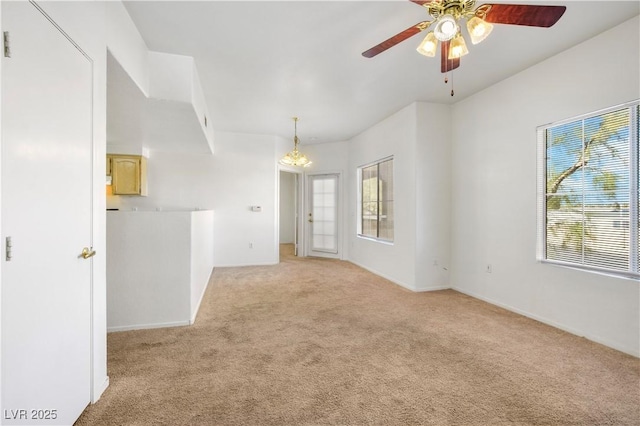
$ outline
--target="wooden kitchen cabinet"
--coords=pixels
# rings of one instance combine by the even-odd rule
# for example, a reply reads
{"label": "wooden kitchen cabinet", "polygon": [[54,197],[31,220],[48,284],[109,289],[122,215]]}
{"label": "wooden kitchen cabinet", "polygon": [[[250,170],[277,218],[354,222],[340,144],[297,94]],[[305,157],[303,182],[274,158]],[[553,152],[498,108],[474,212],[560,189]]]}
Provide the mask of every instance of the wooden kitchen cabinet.
{"label": "wooden kitchen cabinet", "polygon": [[138,155],[131,155],[109,154],[107,157],[107,174],[111,173],[112,181],[112,191],[113,195],[136,195],[147,196],[146,166],[146,158]]}

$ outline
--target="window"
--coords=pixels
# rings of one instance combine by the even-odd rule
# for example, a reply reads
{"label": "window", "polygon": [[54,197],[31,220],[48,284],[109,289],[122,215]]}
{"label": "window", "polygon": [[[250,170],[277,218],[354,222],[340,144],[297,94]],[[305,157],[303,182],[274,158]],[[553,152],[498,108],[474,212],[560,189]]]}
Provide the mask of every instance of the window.
{"label": "window", "polygon": [[385,241],[392,242],[394,237],[393,185],[393,158],[387,158],[375,163],[358,168],[359,200],[358,216],[359,220],[358,227],[358,235]]}
{"label": "window", "polygon": [[638,135],[640,105],[636,102],[538,128],[539,181],[538,188],[538,256],[539,260],[634,277],[640,277],[638,265],[640,261],[638,200],[640,196],[640,188]]}

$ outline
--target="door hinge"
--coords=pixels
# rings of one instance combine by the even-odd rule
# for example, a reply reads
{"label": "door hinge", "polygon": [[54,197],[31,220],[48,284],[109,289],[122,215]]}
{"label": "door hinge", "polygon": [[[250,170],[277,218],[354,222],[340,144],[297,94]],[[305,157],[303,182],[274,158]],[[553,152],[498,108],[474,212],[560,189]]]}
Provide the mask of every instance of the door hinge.
{"label": "door hinge", "polygon": [[8,31],[4,31],[3,36],[4,56],[5,57],[10,58],[11,56],[10,43],[10,35]]}
{"label": "door hinge", "polygon": [[6,244],[5,248],[6,258],[5,256],[6,261],[11,261],[12,257],[12,243],[11,238],[12,237],[8,236],[6,238]]}

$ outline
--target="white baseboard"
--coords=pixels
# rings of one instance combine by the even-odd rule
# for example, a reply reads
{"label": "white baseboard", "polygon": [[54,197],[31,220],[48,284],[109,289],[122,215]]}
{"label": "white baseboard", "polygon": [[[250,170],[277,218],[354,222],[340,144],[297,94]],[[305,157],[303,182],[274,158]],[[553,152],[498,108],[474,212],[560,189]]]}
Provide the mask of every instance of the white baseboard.
{"label": "white baseboard", "polygon": [[91,403],[94,404],[99,400],[101,396],[108,387],[109,385],[109,376],[106,376],[106,377],[101,386],[96,389],[94,389],[94,393],[92,394]]}
{"label": "white baseboard", "polygon": [[567,332],[617,350],[636,357],[640,357],[640,350],[637,348],[633,348],[625,347],[598,336],[587,334],[573,328],[542,317],[523,310],[474,293],[457,287],[452,287],[452,289],[469,296],[503,308],[510,311],[524,316]]}
{"label": "white baseboard", "polygon": [[236,267],[257,266],[271,266],[276,265],[280,262],[262,262],[258,263],[249,263],[227,264],[218,264],[214,265],[214,269],[217,268]]}
{"label": "white baseboard", "polygon": [[202,291],[196,304],[195,310],[194,310],[190,319],[190,325],[194,324],[198,313],[200,308],[201,303],[203,299],[207,289],[210,281],[211,281],[211,277],[215,268],[212,268],[212,270],[204,287]]}
{"label": "white baseboard", "polygon": [[352,260],[346,260],[349,262],[368,271],[404,288],[413,292],[425,292],[436,291],[450,289],[452,288],[448,286],[439,286],[423,288],[418,288],[414,287],[390,277],[380,272]]}
{"label": "white baseboard", "polygon": [[640,358],[640,349],[623,346],[602,337],[582,332],[573,328],[509,305],[457,287],[446,286],[442,286],[418,289],[398,281],[375,270],[352,260],[348,261],[370,272],[388,280],[397,285],[414,292],[424,292],[451,289],[483,301],[503,308],[510,311],[524,316],[567,332],[603,345],[633,356]]}
{"label": "white baseboard", "polygon": [[449,286],[434,286],[436,287],[431,287],[415,289],[412,291],[419,292],[425,292],[438,291],[451,289],[451,287]]}
{"label": "white baseboard", "polygon": [[416,292],[417,290],[413,287],[407,284],[397,280],[384,274],[369,267],[359,263],[352,260],[346,260],[351,263],[357,266],[368,271],[385,279],[410,291]]}
{"label": "white baseboard", "polygon": [[162,328],[184,326],[190,326],[190,320],[184,320],[186,321],[181,321],[162,323],[140,324],[127,325],[123,326],[108,327],[106,332],[116,332],[146,329]]}

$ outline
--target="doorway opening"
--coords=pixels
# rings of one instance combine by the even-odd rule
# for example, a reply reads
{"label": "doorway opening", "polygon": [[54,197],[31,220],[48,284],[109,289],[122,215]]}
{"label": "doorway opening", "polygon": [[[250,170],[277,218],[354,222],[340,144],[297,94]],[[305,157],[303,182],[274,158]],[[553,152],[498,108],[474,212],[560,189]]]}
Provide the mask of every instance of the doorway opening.
{"label": "doorway opening", "polygon": [[303,178],[302,173],[291,172],[284,170],[279,170],[279,229],[278,234],[279,246],[279,257],[280,261],[284,256],[305,256],[302,249],[304,236],[302,231],[302,194],[303,190],[302,185]]}

